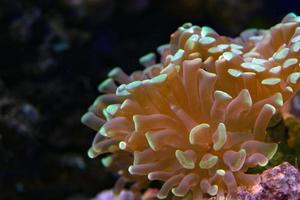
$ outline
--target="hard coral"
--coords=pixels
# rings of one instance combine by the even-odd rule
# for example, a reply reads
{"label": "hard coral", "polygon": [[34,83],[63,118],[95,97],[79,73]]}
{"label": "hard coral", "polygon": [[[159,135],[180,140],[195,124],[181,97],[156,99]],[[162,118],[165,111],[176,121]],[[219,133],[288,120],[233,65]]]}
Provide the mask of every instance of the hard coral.
{"label": "hard coral", "polygon": [[[187,24],[181,27],[171,37],[170,45],[159,48],[162,58],[160,64],[155,64],[155,54],[148,54],[139,61],[148,68],[128,76],[118,67],[109,73],[110,78],[100,85],[99,90],[107,94],[101,95],[91,107],[89,112],[83,116],[82,121],[90,127],[99,131],[96,136],[89,152],[90,157],[109,152],[113,153],[109,158],[119,157],[124,151],[133,156],[133,161],[129,159],[125,162],[132,162],[128,169],[129,173],[135,177],[148,177],[149,181],[158,180],[164,182],[157,196],[161,199],[166,198],[171,190],[174,196],[192,199],[203,199],[206,195],[219,197],[226,196],[236,198],[238,185],[251,185],[259,182],[259,175],[246,174],[248,167],[265,166],[275,153],[277,149],[277,144],[264,142],[267,127],[273,115],[280,110],[283,103],[291,97],[299,86],[298,80],[300,75],[297,71],[300,46],[299,18],[291,14],[284,18],[283,22],[267,31],[262,31],[253,30],[242,33],[240,37],[234,39],[219,35],[210,28],[194,26]],[[123,174],[128,172],[120,167]],[[130,179],[131,175],[125,175]]]}

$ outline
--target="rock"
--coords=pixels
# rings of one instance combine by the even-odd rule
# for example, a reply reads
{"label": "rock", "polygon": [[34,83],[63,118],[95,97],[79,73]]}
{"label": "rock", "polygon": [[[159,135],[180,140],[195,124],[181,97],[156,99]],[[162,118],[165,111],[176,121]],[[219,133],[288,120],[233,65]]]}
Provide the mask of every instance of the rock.
{"label": "rock", "polygon": [[238,190],[238,199],[243,200],[300,200],[300,173],[298,169],[286,162],[285,162],[271,169],[264,171],[261,176],[261,180],[260,184],[252,186],[251,188],[239,187]]}
{"label": "rock", "polygon": [[118,195],[114,195],[112,190],[106,190],[98,194],[95,198],[91,199],[92,200],[135,200],[134,197],[133,193],[132,193],[129,191],[123,191]]}

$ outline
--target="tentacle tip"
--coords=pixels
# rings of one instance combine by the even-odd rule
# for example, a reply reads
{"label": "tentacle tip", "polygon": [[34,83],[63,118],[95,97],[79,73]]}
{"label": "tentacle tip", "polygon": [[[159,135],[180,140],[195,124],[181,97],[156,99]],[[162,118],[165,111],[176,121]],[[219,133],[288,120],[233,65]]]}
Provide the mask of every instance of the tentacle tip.
{"label": "tentacle tip", "polygon": [[134,175],[134,166],[132,165],[128,167],[128,172],[132,175]]}
{"label": "tentacle tip", "polygon": [[107,137],[107,135],[106,130],[104,126],[102,126],[99,131],[100,134],[106,137]]}
{"label": "tentacle tip", "polygon": [[89,150],[87,152],[88,157],[92,159],[96,157],[95,153],[93,149],[93,147],[89,148]]}

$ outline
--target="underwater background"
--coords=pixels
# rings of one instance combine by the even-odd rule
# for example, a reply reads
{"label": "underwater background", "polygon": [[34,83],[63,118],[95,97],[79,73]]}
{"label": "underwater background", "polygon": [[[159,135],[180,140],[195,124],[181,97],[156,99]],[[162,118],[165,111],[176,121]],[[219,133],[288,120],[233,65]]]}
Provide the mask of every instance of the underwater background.
{"label": "underwater background", "polygon": [[138,61],[141,56],[156,49],[160,45],[168,42],[170,34],[186,21],[201,26],[210,26],[222,35],[235,36],[247,28],[268,28],[276,24],[290,11],[300,15],[300,4],[293,0],[264,0],[175,0],[171,1],[157,0],[0,0],[0,7],[0,173],[0,200],[30,199],[47,200],[86,200],[95,196],[98,192],[112,187],[116,177],[104,170],[99,159],[89,159],[86,153],[94,136],[94,132],[81,124],[80,118],[97,94],[97,86],[114,66],[120,66],[129,73],[140,67]]}

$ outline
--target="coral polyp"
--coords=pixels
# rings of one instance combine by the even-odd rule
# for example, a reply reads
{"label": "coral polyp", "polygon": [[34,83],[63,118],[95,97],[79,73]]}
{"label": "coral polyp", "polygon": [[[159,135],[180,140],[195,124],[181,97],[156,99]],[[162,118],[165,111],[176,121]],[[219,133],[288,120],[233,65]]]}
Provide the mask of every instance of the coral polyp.
{"label": "coral polyp", "polygon": [[[218,77],[216,88],[227,92],[232,95],[237,95],[242,88],[247,88],[251,94],[254,101],[260,100],[266,98],[275,93],[280,92],[285,100],[289,99],[295,92],[299,85],[297,81],[300,76],[298,71],[299,63],[300,39],[300,18],[293,14],[289,14],[280,23],[268,30],[262,30],[250,29],[242,32],[238,38],[230,38],[218,35],[212,28],[194,26],[187,24],[179,28],[171,37],[171,52],[174,53],[180,50],[185,57],[200,57],[204,62],[203,69],[209,72],[216,73]],[[237,83],[232,86],[232,82]]]}
{"label": "coral polyp", "polygon": [[208,27],[201,27],[185,24],[172,34],[170,44],[160,47],[161,62],[156,64],[154,54],[148,54],[140,59],[140,63],[147,68],[143,71],[134,72],[130,77],[119,68],[113,69],[109,74],[109,79],[100,84],[99,89],[103,93],[90,108],[89,112],[83,116],[82,121],[98,132],[88,154],[91,158],[104,153],[113,153],[104,159],[104,164],[115,169],[121,176],[118,187],[133,179],[141,187],[151,181],[157,180],[163,182],[157,196],[160,200],[171,196],[190,199],[202,199],[210,196],[236,198],[238,185],[250,186],[260,181],[258,175],[247,173],[247,169],[258,166],[266,166],[277,150],[277,144],[265,142],[266,131],[272,118],[295,93],[299,86],[300,75],[298,62],[300,47],[299,17],[289,13],[281,23],[270,30],[249,30],[242,33],[240,37],[234,39],[220,35]]}

